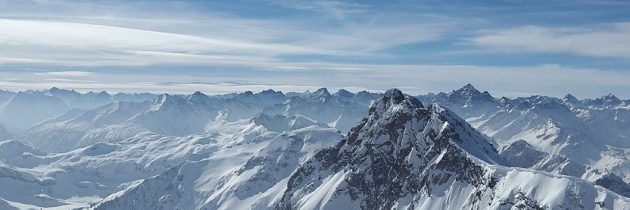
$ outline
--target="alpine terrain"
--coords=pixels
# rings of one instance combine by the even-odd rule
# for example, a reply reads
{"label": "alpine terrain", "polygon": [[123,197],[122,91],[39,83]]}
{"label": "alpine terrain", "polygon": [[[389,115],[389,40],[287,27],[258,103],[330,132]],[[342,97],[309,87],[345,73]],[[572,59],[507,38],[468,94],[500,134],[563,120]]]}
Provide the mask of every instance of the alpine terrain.
{"label": "alpine terrain", "polygon": [[627,133],[630,123],[627,102],[610,95],[597,99],[556,98],[543,96],[516,98],[496,98],[467,84],[462,90],[411,97],[394,88],[380,94],[363,91],[355,93],[341,89],[332,94],[325,87],[313,92],[282,92],[270,90],[219,95],[208,95],[198,92],[189,95],[88,92],[84,93],[56,88],[40,91],[4,92],[0,110],[0,209],[336,209],[630,209],[630,196]]}

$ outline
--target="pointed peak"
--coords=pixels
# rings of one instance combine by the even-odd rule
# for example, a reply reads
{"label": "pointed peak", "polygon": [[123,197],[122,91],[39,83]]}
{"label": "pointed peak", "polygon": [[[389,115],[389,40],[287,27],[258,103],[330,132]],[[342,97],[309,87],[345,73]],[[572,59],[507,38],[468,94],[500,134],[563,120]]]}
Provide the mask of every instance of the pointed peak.
{"label": "pointed peak", "polygon": [[175,95],[171,95],[167,93],[165,93],[158,95],[159,96],[155,99],[160,103],[163,103],[164,101],[171,100],[177,98],[177,96]]}
{"label": "pointed peak", "polygon": [[370,96],[370,95],[374,93],[371,93],[365,90],[363,90],[358,92],[357,91],[356,95],[362,97]]}
{"label": "pointed peak", "polygon": [[165,93],[158,95],[158,97],[156,99],[156,100],[161,101],[165,100],[166,98],[170,97],[170,95],[166,93]]}
{"label": "pointed peak", "polygon": [[320,88],[314,92],[312,93],[319,96],[326,95],[330,95],[330,93],[327,88],[321,87],[323,88]]}
{"label": "pointed peak", "polygon": [[268,90],[264,90],[255,94],[257,96],[265,98],[286,98],[286,95],[281,91],[276,91],[272,89],[266,89]]}
{"label": "pointed peak", "polygon": [[394,88],[387,90],[384,94],[384,99],[393,101],[395,104],[399,104],[401,102],[405,99],[405,95],[399,89]]}
{"label": "pointed peak", "polygon": [[340,89],[333,95],[344,97],[350,97],[354,96],[354,93],[351,92],[344,89]]}
{"label": "pointed peak", "polygon": [[110,95],[107,91],[103,90],[104,91],[100,91],[98,94],[98,95],[105,96],[110,96]]}
{"label": "pointed peak", "polygon": [[455,91],[458,92],[474,92],[479,93],[479,91],[471,84],[469,83],[467,84],[461,88]]}
{"label": "pointed peak", "polygon": [[191,95],[196,96],[205,96],[205,94],[199,91],[196,91]]}
{"label": "pointed peak", "polygon": [[210,98],[205,94],[199,91],[197,91],[192,94],[187,96],[184,96],[185,100],[193,104],[206,104]]}
{"label": "pointed peak", "polygon": [[321,88],[312,93],[308,94],[308,97],[312,99],[312,100],[316,100],[322,102],[326,102],[332,96],[329,91],[325,88]]}
{"label": "pointed peak", "polygon": [[487,91],[483,91],[482,94],[484,97],[495,98]]}
{"label": "pointed peak", "polygon": [[47,95],[39,91],[27,90],[25,91],[20,91],[16,92],[15,96],[16,95]]}
{"label": "pointed peak", "polygon": [[[451,96],[464,97],[468,98],[476,96],[483,94],[472,85],[470,84],[468,84],[459,89],[451,91],[448,95]],[[490,93],[486,94],[489,95],[489,94]]]}
{"label": "pointed peak", "polygon": [[154,100],[154,104],[159,105],[166,105],[175,104],[186,103],[186,99],[185,96],[177,95],[172,95],[165,93],[160,95],[155,99]]}
{"label": "pointed peak", "polygon": [[208,98],[206,97],[208,96],[203,93],[199,91],[195,91],[194,93],[188,96],[188,100],[197,100],[205,98]]}
{"label": "pointed peak", "polygon": [[255,94],[251,91],[246,91],[242,93],[242,95],[247,96],[252,96]]}
{"label": "pointed peak", "polygon": [[70,93],[77,94],[79,93],[74,90],[62,89],[57,87],[53,87],[48,90],[43,92],[47,92],[52,94],[59,93]]}
{"label": "pointed peak", "polygon": [[618,100],[618,99],[614,94],[610,93],[606,95],[601,98],[608,99]]}
{"label": "pointed peak", "polygon": [[281,92],[283,91],[276,91],[272,89],[266,89],[268,90],[264,90],[258,93],[258,94],[263,95],[285,95]]}
{"label": "pointed peak", "polygon": [[401,111],[418,109],[423,107],[422,103],[416,98],[405,94],[401,91],[395,88],[387,90],[382,97],[373,103],[370,108],[369,113],[372,114],[378,114],[386,111],[393,107],[397,107],[393,111]]}
{"label": "pointed peak", "polygon": [[571,103],[578,103],[580,102],[578,98],[571,94],[568,94],[564,96],[563,101]]}

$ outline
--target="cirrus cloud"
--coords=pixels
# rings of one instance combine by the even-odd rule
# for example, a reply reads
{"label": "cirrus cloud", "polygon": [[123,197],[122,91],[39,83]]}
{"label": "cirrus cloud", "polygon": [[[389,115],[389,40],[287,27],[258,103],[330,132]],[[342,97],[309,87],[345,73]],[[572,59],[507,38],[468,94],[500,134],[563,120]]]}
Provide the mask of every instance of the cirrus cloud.
{"label": "cirrus cloud", "polygon": [[557,53],[571,54],[575,55],[588,56],[630,58],[630,22],[622,22],[624,23],[610,24],[601,26],[581,27],[555,27],[533,26],[525,26],[514,28],[482,31],[479,36],[464,39],[470,44],[480,47],[490,49],[514,52]]}

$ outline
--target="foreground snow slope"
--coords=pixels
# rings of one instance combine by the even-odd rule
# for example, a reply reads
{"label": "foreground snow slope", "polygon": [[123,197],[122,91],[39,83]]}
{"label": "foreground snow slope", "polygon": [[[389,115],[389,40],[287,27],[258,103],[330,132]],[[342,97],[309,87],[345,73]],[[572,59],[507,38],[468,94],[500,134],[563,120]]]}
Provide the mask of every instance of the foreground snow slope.
{"label": "foreground snow slope", "polygon": [[[326,147],[338,142],[342,136],[337,130],[306,120],[297,120],[303,117],[287,117],[294,120],[286,120],[285,130],[278,132],[271,131],[255,120],[243,120],[235,122],[227,122],[219,116],[215,121],[210,122],[206,132],[182,137],[160,135],[144,130],[120,141],[104,142],[95,142],[68,152],[58,153],[46,153],[33,148],[18,141],[5,141],[0,143],[0,198],[7,202],[8,206],[23,208],[30,205],[39,208],[57,208],[64,209],[89,206],[90,204],[103,203],[102,198],[109,198],[138,186],[148,185],[154,177],[171,178],[172,173],[182,170],[186,178],[205,184],[186,189],[188,193],[195,191],[202,194],[190,197],[195,205],[237,205],[224,200],[205,201],[211,195],[227,198],[246,195],[256,195],[255,190],[267,190],[259,186],[270,186],[279,183],[297,167],[298,162],[306,160],[316,149]],[[188,201],[175,204],[193,210]],[[150,193],[172,193],[162,189]],[[253,176],[259,177],[260,182],[251,182]],[[214,191],[217,186],[224,186],[222,191]],[[131,209],[154,209],[146,206]],[[227,184],[225,180],[234,180]],[[165,184],[162,180],[156,184]],[[248,188],[257,188],[252,191]],[[251,199],[264,199],[255,197]]]}

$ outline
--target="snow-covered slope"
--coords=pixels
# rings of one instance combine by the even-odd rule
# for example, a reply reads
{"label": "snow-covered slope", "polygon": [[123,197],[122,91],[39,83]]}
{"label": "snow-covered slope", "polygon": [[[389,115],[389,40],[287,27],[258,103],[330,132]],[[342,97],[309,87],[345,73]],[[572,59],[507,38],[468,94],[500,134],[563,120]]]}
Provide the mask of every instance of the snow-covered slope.
{"label": "snow-covered slope", "polygon": [[[354,209],[367,205],[386,207],[425,209],[507,209],[512,208],[627,209],[628,184],[626,179],[630,173],[630,150],[627,145],[629,115],[627,109],[620,107],[586,105],[585,100],[564,100],[541,96],[497,99],[468,85],[459,90],[419,98],[440,104],[427,105],[394,89],[382,94],[363,91],[356,93],[340,90],[333,94],[326,89],[303,93],[284,93],[271,90],[211,96],[198,92],[188,95],[176,95],[80,93],[58,89],[22,92],[14,95],[30,93],[43,105],[66,104],[65,111],[42,119],[41,115],[32,115],[26,130],[8,126],[10,137],[2,139],[0,129],[0,209],[70,209],[90,206],[99,209],[202,209],[345,208]],[[30,114],[37,102],[18,106],[11,95],[12,110]]]}
{"label": "snow-covered slope", "polygon": [[132,118],[144,112],[149,109],[151,104],[148,102],[117,102],[88,111],[74,110],[58,117],[47,120],[30,128],[22,134],[21,139],[39,149],[49,152],[65,152],[70,151],[79,147],[87,146],[99,142],[114,142],[121,141],[147,129],[140,126],[127,122]]}
{"label": "snow-covered slope", "polygon": [[208,122],[216,117],[217,111],[213,110],[212,108],[194,100],[189,100],[183,96],[163,94],[158,97],[147,111],[133,117],[130,121],[143,126],[148,129],[154,132],[166,135],[170,135],[181,136],[194,133],[199,133],[204,131]]}
{"label": "snow-covered slope", "polygon": [[48,90],[43,91],[44,94],[59,98],[63,100],[66,104],[73,108],[87,109],[91,109],[102,106],[108,104],[112,102],[112,97],[108,92],[102,91],[97,93],[92,91],[82,94],[73,90],[69,90],[61,89],[54,87]]}
{"label": "snow-covered slope", "polygon": [[[618,99],[613,94],[596,99],[590,99],[580,100],[569,94],[562,99],[552,97],[540,96],[521,97],[514,99],[502,98],[493,102],[490,96],[475,89],[471,85],[467,85],[461,89],[447,93],[419,97],[425,100],[443,105],[453,110],[459,115],[465,117],[467,121],[480,131],[489,136],[503,148],[509,148],[511,144],[513,150],[519,147],[518,152],[506,152],[503,156],[518,155],[511,158],[516,162],[530,162],[529,167],[541,170],[580,177],[589,169],[607,169],[620,176],[626,181],[630,181],[630,169],[627,159],[630,150],[630,110],[623,108],[625,101]],[[531,148],[518,146],[519,142],[527,143]],[[469,109],[469,107],[482,107],[482,113],[477,109]],[[520,163],[515,163],[515,166],[524,166]]]}
{"label": "snow-covered slope", "polygon": [[553,208],[578,209],[630,209],[629,199],[580,179],[553,175],[542,172],[503,167],[504,161],[486,140],[466,123],[447,110],[435,105],[425,107],[414,98],[404,95],[397,90],[389,90],[382,99],[370,108],[370,115],[351,131],[348,137],[334,147],[318,152],[295,172],[288,181],[287,189],[275,207],[282,209],[500,209],[530,209]]}
{"label": "snow-covered slope", "polygon": [[0,91],[0,110],[3,106],[4,102],[5,102],[11,98],[15,93],[9,91],[1,90]]}
{"label": "snow-covered slope", "polygon": [[80,93],[76,91],[56,88],[39,91],[21,91],[16,93],[5,91],[0,91],[0,122],[4,122],[4,124],[13,129],[20,130],[26,129],[43,120],[63,114],[67,111],[72,109],[85,110],[91,110],[118,101],[133,101],[138,102],[147,100],[151,100],[157,96],[148,93],[138,94],[133,94],[119,93],[113,96],[104,91],[98,92],[94,92]]}
{"label": "snow-covered slope", "polygon": [[84,93],[80,93],[76,91],[72,90],[61,89],[54,87],[50,89],[42,91],[41,92],[48,95],[62,99],[67,105],[73,108],[82,109],[93,109],[113,102],[117,102],[121,101],[126,102],[135,102],[150,101],[156,98],[157,96],[153,94],[145,93],[135,93],[131,94],[125,93],[118,93],[114,95],[109,94],[105,91],[95,92],[92,91]]}
{"label": "snow-covered slope", "polygon": [[345,93],[331,95],[326,88],[321,88],[314,92],[305,94],[303,97],[298,96],[294,96],[290,98],[284,103],[271,106],[264,109],[263,113],[273,116],[278,114],[287,116],[292,115],[302,115],[317,121],[321,123],[325,123],[345,133],[354,125],[367,115],[365,102],[369,99],[370,95],[363,94],[351,95]]}
{"label": "snow-covered slope", "polygon": [[249,126],[240,138],[219,136],[214,144],[219,146],[214,153],[199,153],[191,156],[182,164],[174,167],[158,175],[135,183],[119,192],[112,194],[96,205],[94,209],[229,209],[268,208],[279,193],[285,187],[287,178],[299,165],[312,156],[317,149],[330,146],[338,142],[341,137],[334,129],[315,126],[309,126],[281,133],[265,131],[268,129],[255,124],[228,124],[236,127]]}
{"label": "snow-covered slope", "polygon": [[463,118],[479,117],[484,115],[495,111],[499,108],[499,104],[497,100],[490,95],[487,91],[481,92],[476,89],[473,85],[468,84],[458,90],[454,90],[448,93],[441,93],[435,96],[434,97],[434,102],[446,107],[452,108],[456,113],[460,113],[460,116],[465,117]]}
{"label": "snow-covered slope", "polygon": [[[111,202],[102,201],[106,196],[108,200],[120,194],[125,194],[121,198],[131,196],[131,192],[136,186],[143,188],[149,183],[166,184],[164,180],[154,183],[152,177],[161,177],[176,182],[184,176],[186,182],[205,183],[201,185],[186,185],[187,200],[178,200],[172,205],[192,209],[194,205],[205,206],[216,205],[235,208],[242,203],[222,198],[241,198],[247,195],[250,199],[264,201],[270,197],[255,193],[269,190],[264,187],[281,183],[302,162],[310,157],[317,150],[337,143],[342,136],[337,130],[299,116],[285,118],[285,125],[281,126],[276,122],[277,128],[287,128],[287,130],[275,132],[265,127],[270,125],[254,119],[227,122],[223,116],[209,122],[205,132],[181,137],[161,135],[147,131],[130,132],[129,136],[113,141],[105,141],[110,138],[102,135],[96,142],[85,142],[85,147],[80,145],[70,151],[59,153],[49,153],[43,152],[17,141],[0,142],[0,165],[5,173],[0,178],[0,198],[7,202],[7,206],[22,208],[29,206],[34,208],[45,207],[66,209],[97,204],[105,208]],[[121,126],[125,124],[106,125],[119,116],[125,116],[117,119],[127,119],[129,114],[124,111],[134,110],[133,106],[147,106],[142,103],[117,103],[92,111],[82,113],[64,122],[69,124],[90,125]],[[171,195],[173,189],[160,186],[150,186],[160,190],[146,192],[161,194],[147,199],[162,199],[156,204],[168,208],[166,202]],[[155,209],[148,206],[127,206],[114,209]],[[180,173],[178,170],[183,170],[181,175],[172,177],[174,171]],[[114,129],[109,133],[116,134],[122,131]],[[207,200],[212,195],[216,196],[215,200]],[[252,177],[258,177],[259,181],[254,182]]]}
{"label": "snow-covered slope", "polygon": [[25,92],[18,92],[9,99],[0,111],[0,122],[11,128],[20,129],[24,129],[38,122],[64,113],[69,110],[68,106],[60,99],[52,96],[46,95],[40,92],[32,91],[27,91]]}
{"label": "snow-covered slope", "polygon": [[586,172],[587,168],[586,166],[579,164],[570,159],[556,155],[549,155],[549,154],[538,150],[523,140],[520,140],[501,148],[500,153],[509,163],[510,166],[525,168],[530,168],[543,171],[551,172],[557,174],[568,175],[577,177],[581,177]]}
{"label": "snow-covered slope", "polygon": [[14,136],[4,125],[0,124],[0,141],[5,140],[13,139],[14,137]]}

